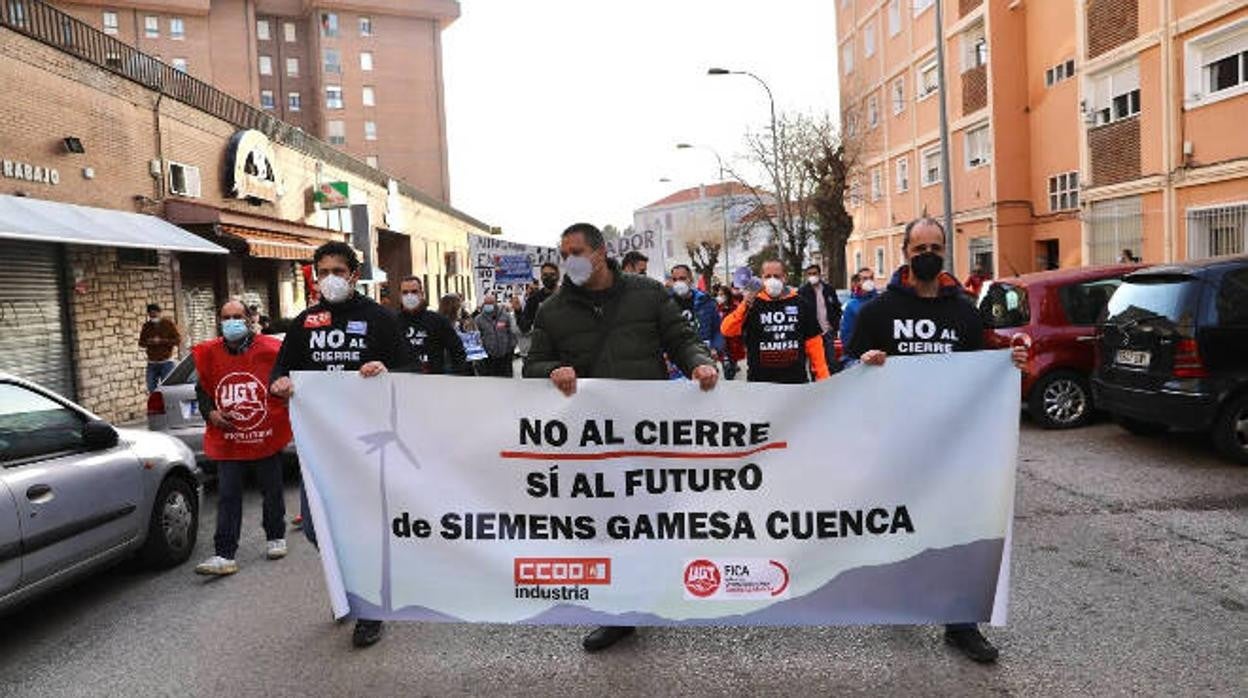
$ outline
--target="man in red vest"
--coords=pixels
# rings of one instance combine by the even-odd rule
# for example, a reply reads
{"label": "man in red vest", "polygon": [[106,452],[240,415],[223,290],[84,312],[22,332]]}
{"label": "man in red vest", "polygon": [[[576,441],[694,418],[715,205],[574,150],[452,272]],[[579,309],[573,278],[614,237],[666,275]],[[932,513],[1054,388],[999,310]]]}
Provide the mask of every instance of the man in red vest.
{"label": "man in red vest", "polygon": [[266,556],[270,559],[281,559],[286,553],[281,453],[292,437],[286,401],[269,395],[268,382],[282,344],[278,338],[256,333],[249,322],[247,309],[239,300],[229,300],[220,309],[221,337],[198,344],[192,350],[198,378],[196,389],[200,413],[205,416],[204,452],[217,464],[218,486],[218,513],[214,555],[196,567],[196,573],[208,575],[229,575],[239,571],[235,556],[239,542],[242,516],[242,483],[244,470],[254,470],[263,495],[263,525],[267,540]]}

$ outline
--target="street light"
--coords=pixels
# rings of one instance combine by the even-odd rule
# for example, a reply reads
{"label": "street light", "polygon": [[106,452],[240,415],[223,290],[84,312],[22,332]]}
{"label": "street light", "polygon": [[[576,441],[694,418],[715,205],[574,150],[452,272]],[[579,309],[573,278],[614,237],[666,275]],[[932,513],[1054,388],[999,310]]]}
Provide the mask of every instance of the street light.
{"label": "street light", "polygon": [[[723,244],[723,251],[725,267],[725,280],[730,279],[731,275],[729,263],[729,246],[727,220],[727,204],[721,200],[721,213]],[[675,148],[679,150],[700,148],[708,151],[715,156],[719,169],[719,184],[724,185],[724,167],[722,158],[714,148],[707,146],[699,146],[687,143],[678,143]],[[721,199],[728,197],[730,191],[726,190]]]}
{"label": "street light", "polygon": [[749,71],[734,70],[718,67],[712,67],[707,70],[707,76],[736,75],[744,75],[754,79],[763,87],[767,94],[770,108],[773,160],[773,177],[774,195],[777,201],[777,214],[781,222],[780,228],[781,232],[777,247],[777,254],[780,260],[784,261],[783,231],[785,227],[784,223],[788,213],[787,203],[781,203],[781,190],[779,178],[780,165],[779,160],[779,143],[775,105],[773,93],[767,83],[760,77]]}

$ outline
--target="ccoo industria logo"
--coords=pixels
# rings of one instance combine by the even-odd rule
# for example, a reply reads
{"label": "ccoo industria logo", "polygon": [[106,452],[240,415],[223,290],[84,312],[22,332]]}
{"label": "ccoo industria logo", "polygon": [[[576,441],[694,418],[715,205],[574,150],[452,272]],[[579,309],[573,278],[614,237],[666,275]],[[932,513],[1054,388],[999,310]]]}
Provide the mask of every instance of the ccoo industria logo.
{"label": "ccoo industria logo", "polygon": [[611,584],[611,558],[585,558],[561,557],[557,558],[515,558],[513,564],[513,574],[515,586],[515,598],[520,599],[567,601],[585,601],[590,599],[590,586],[605,586]]}

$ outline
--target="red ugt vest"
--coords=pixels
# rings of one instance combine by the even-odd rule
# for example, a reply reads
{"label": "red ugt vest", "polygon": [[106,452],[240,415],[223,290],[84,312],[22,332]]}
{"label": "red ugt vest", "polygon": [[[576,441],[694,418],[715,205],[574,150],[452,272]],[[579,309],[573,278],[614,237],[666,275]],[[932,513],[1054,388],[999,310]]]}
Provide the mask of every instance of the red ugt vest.
{"label": "red ugt vest", "polygon": [[286,401],[269,395],[268,380],[281,346],[281,341],[268,335],[255,335],[248,349],[241,355],[230,355],[221,337],[195,345],[192,350],[200,384],[212,397],[217,409],[234,428],[225,431],[207,422],[204,438],[204,452],[210,459],[233,461],[265,458],[281,451],[292,438]]}

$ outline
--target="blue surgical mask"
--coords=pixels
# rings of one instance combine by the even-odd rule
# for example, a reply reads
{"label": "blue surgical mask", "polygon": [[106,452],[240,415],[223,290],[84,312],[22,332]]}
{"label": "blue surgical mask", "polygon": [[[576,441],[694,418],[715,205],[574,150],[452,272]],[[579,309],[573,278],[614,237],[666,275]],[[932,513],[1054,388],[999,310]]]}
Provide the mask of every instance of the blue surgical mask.
{"label": "blue surgical mask", "polygon": [[493,304],[483,304],[481,309],[483,313],[490,314],[494,312],[497,307]]}
{"label": "blue surgical mask", "polygon": [[249,331],[246,320],[234,318],[221,321],[222,336],[228,341],[236,342],[246,337]]}

